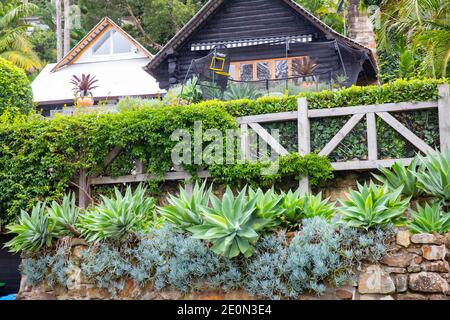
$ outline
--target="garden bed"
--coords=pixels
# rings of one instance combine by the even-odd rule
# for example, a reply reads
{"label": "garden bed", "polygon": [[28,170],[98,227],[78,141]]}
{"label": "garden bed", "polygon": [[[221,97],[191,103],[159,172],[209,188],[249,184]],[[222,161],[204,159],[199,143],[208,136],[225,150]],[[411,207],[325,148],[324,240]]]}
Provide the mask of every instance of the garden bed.
{"label": "garden bed", "polygon": [[[342,286],[337,287],[328,285],[322,294],[310,293],[304,293],[293,299],[300,300],[426,300],[431,299],[450,300],[450,232],[445,235],[421,234],[411,235],[407,230],[398,230],[396,236],[396,241],[390,243],[387,252],[377,264],[363,263],[354,280]],[[223,289],[199,282],[197,288],[186,292],[172,288],[157,290],[152,282],[142,286],[135,280],[125,277],[119,280],[123,282],[123,289],[119,290],[114,294],[104,288],[95,285],[95,281],[87,279],[81,269],[83,262],[83,251],[89,250],[85,241],[73,240],[70,251],[69,259],[71,267],[67,271],[67,278],[65,286],[58,285],[52,286],[45,282],[32,286],[27,283],[27,277],[23,276],[20,291],[16,299],[31,299],[35,300],[44,299],[111,299],[176,300],[180,299],[193,300],[243,300],[260,299],[265,297],[251,295],[244,288],[234,289]]]}

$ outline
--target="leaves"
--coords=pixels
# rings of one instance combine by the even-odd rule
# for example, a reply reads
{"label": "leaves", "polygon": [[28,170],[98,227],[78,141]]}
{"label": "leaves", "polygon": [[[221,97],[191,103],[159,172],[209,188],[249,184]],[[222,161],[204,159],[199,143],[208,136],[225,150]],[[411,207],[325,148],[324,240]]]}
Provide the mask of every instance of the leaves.
{"label": "leaves", "polygon": [[417,206],[417,211],[410,210],[412,221],[409,222],[408,225],[410,229],[413,233],[435,233],[444,234],[450,230],[450,213],[446,213],[442,211],[442,207],[439,203],[435,202],[431,206],[427,203],[425,207]]}

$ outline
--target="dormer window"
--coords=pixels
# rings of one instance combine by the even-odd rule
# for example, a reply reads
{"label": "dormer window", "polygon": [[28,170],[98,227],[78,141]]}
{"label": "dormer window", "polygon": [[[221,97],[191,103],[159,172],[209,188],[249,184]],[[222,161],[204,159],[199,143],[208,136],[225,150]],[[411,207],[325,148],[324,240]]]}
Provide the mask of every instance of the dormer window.
{"label": "dormer window", "polygon": [[134,52],[136,50],[125,36],[119,32],[115,30],[108,30],[94,45],[92,49],[92,54],[95,56],[100,56],[118,54],[125,54]]}

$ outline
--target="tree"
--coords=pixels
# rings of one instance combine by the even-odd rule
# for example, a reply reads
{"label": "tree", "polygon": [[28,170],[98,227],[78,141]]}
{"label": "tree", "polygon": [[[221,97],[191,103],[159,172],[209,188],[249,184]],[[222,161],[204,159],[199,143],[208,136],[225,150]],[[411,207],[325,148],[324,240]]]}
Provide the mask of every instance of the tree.
{"label": "tree", "polygon": [[63,48],[62,27],[62,16],[61,0],[55,0],[56,15],[55,17],[56,21],[55,22],[56,30],[56,34],[57,54],[57,60],[59,61],[62,59],[63,55]]}
{"label": "tree", "polygon": [[37,69],[41,68],[41,61],[33,50],[33,46],[27,35],[28,24],[22,19],[30,15],[37,9],[36,5],[30,3],[13,0],[13,1],[0,2],[0,56],[28,72],[32,72]]}
{"label": "tree", "polygon": [[449,75],[450,43],[450,25],[448,20],[450,9],[450,2],[446,0],[383,0],[381,3],[381,28],[378,32],[378,37],[383,48],[389,51],[397,51],[404,46],[416,56],[418,66],[414,72],[433,77],[445,77]]}
{"label": "tree", "polygon": [[70,0],[64,0],[64,55],[66,54],[70,51],[71,47],[70,38],[71,40],[71,26],[70,5]]}

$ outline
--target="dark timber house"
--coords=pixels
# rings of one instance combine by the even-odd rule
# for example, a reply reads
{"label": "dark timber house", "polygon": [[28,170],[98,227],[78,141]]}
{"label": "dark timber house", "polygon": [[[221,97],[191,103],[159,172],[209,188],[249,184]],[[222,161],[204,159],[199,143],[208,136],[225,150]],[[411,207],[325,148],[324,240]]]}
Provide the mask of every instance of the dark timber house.
{"label": "dark timber house", "polygon": [[[289,73],[292,58],[309,57],[319,65],[315,73],[330,76],[343,75],[347,76],[346,85],[357,84],[364,85],[378,82],[376,58],[370,49],[336,32],[292,0],[210,0],[160,51],[145,68],[159,83],[162,90],[183,81],[192,60],[206,56],[217,45],[227,46],[231,61],[230,73],[235,80],[259,80],[263,77],[274,79],[285,76]],[[259,70],[267,70],[260,74]]]}

